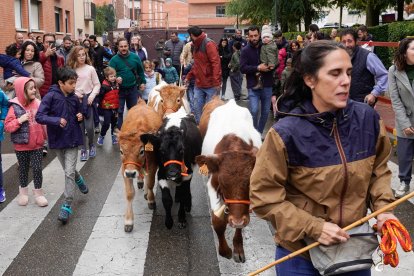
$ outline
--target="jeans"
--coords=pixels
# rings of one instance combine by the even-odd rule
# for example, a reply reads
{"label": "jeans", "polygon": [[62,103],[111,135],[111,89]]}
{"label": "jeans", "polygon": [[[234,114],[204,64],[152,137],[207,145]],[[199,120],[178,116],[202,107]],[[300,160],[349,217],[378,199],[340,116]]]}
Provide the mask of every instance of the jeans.
{"label": "jeans", "polygon": [[[318,276],[320,275],[317,269],[314,268],[311,261],[299,256],[297,256],[290,259],[275,266],[276,275],[281,276]],[[337,275],[348,276],[370,276],[371,274],[370,268],[367,270],[362,270],[339,274]],[[286,249],[280,246],[276,246],[276,259],[282,258],[292,253]]]}
{"label": "jeans", "polygon": [[408,185],[410,184],[412,176],[412,166],[414,154],[414,139],[410,139],[401,137],[397,137],[397,153],[399,168],[399,176],[400,182],[403,182]]}
{"label": "jeans", "polygon": [[194,88],[194,100],[195,116],[197,124],[199,123],[204,105],[211,100],[213,96],[217,94],[217,90],[213,87],[209,88],[200,88],[196,86]]}
{"label": "jeans", "polygon": [[93,145],[94,145],[95,137],[95,127],[94,120],[95,120],[92,107],[87,109],[88,114],[84,118],[80,125],[81,127],[83,140],[83,144],[82,149],[86,149],[87,142],[86,144],[85,129],[86,129],[87,134],[88,138],[88,142],[89,148]]}
{"label": "jeans", "polygon": [[[272,92],[272,87],[265,87],[262,89],[255,90],[251,89],[248,89],[249,107],[250,113],[252,114],[254,126],[257,131],[262,134],[266,124],[270,111],[271,100]],[[259,103],[261,104],[260,108],[261,110],[259,118],[259,110]]]}
{"label": "jeans", "polygon": [[75,190],[77,186],[75,182],[77,180],[80,178],[80,175],[76,168],[78,153],[78,147],[73,148],[57,149],[55,151],[59,161],[60,162],[65,174],[65,184],[64,195],[66,204],[71,205],[75,194]]}
{"label": "jeans", "polygon": [[121,86],[119,93],[119,98],[118,119],[118,129],[121,129],[123,122],[123,115],[125,106],[125,102],[128,110],[137,104],[139,96],[138,90],[136,86],[132,86],[134,87],[126,88],[122,88]]}
{"label": "jeans", "polygon": [[191,113],[195,114],[194,94],[194,84],[192,85],[190,84],[187,89],[187,98],[189,102],[190,106]]}

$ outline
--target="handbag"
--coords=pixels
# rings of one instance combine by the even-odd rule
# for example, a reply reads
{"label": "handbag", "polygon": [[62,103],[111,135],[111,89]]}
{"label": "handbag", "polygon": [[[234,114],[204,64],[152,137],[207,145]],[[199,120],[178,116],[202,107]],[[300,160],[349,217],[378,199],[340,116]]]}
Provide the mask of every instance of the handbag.
{"label": "handbag", "polygon": [[[328,246],[321,245],[313,248],[310,251],[311,260],[314,267],[318,270],[321,275],[332,275],[361,270],[370,269],[373,264],[372,255],[377,249],[379,245],[376,233],[369,224],[368,222],[365,223],[346,232],[350,235],[350,238],[347,242]],[[309,244],[313,243],[313,240],[305,238],[305,242]]]}

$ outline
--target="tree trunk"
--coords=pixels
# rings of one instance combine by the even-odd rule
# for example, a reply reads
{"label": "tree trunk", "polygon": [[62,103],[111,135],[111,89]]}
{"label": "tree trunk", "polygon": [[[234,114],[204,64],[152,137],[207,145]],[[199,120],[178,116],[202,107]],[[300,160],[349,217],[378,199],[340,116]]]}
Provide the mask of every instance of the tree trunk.
{"label": "tree trunk", "polygon": [[367,3],[366,14],[366,26],[370,27],[371,26],[375,26],[379,25],[380,8],[375,6],[373,0],[369,0]]}
{"label": "tree trunk", "polygon": [[339,25],[339,29],[343,28],[342,27],[343,13],[343,5],[341,1],[340,4],[340,14]]}
{"label": "tree trunk", "polygon": [[312,22],[312,7],[308,0],[304,0],[304,9],[305,7],[304,14],[304,19],[305,31],[308,31],[309,26]]}
{"label": "tree trunk", "polygon": [[405,19],[403,18],[404,12],[404,0],[397,0],[397,11],[398,15],[397,17],[397,21],[402,21]]}

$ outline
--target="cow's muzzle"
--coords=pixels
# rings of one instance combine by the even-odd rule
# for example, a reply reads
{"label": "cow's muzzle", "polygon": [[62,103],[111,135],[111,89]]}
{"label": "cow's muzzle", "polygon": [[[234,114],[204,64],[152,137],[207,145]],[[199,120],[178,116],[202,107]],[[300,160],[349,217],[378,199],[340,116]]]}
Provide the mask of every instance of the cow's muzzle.
{"label": "cow's muzzle", "polygon": [[124,176],[127,178],[136,178],[138,174],[138,171],[136,170],[125,170],[124,172]]}

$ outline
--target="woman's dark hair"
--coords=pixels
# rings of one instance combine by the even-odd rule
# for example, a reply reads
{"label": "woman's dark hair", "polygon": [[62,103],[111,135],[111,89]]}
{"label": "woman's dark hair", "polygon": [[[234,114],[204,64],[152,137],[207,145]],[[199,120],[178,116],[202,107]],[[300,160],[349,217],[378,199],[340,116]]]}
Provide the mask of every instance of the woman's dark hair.
{"label": "woman's dark hair", "polygon": [[398,71],[405,71],[407,66],[406,57],[407,50],[409,46],[410,43],[414,41],[414,38],[406,38],[402,40],[401,40],[398,48],[395,53],[394,58],[394,62],[395,66]]}
{"label": "woman's dark hair", "polygon": [[296,40],[292,40],[289,45],[289,47],[292,53],[292,45],[295,44],[297,45],[297,50],[299,50],[301,48],[299,42]]}
{"label": "woman's dark hair", "polygon": [[6,55],[14,57],[16,57],[16,55],[19,51],[19,49],[18,49],[16,44],[14,43],[9,45],[8,45],[5,50],[6,54]]}
{"label": "woman's dark hair", "polygon": [[289,100],[294,106],[308,99],[312,99],[312,90],[305,84],[304,79],[305,76],[311,76],[316,77],[320,69],[324,64],[324,58],[331,52],[340,49],[346,50],[345,46],[336,42],[327,40],[323,40],[317,41],[311,43],[303,49],[297,51],[293,58],[292,64],[293,70],[286,82],[286,91],[281,100]]}
{"label": "woman's dark hair", "polygon": [[197,37],[201,35],[202,34],[202,30],[197,26],[193,26],[189,28],[188,28],[187,32],[191,35],[191,34]]}
{"label": "woman's dark hair", "polygon": [[21,55],[20,59],[23,60],[24,60],[24,54],[28,46],[31,45],[34,49],[34,55],[32,60],[36,62],[39,61],[39,50],[36,44],[33,42],[29,40],[25,42],[24,42],[21,47]]}
{"label": "woman's dark hair", "polygon": [[222,41],[226,41],[227,42],[227,46],[225,47],[227,47],[229,43],[228,44],[228,39],[224,37],[222,38],[221,38],[219,42],[218,47],[223,47],[221,45]]}

